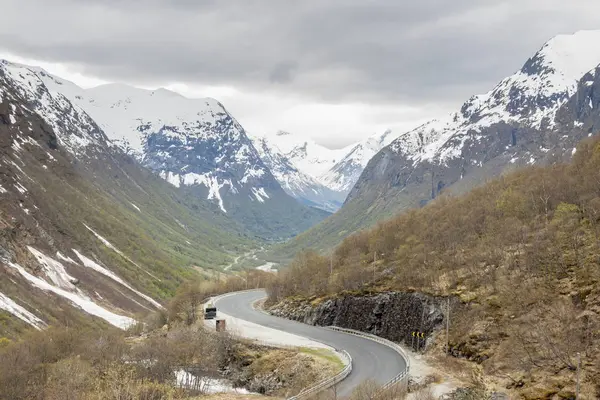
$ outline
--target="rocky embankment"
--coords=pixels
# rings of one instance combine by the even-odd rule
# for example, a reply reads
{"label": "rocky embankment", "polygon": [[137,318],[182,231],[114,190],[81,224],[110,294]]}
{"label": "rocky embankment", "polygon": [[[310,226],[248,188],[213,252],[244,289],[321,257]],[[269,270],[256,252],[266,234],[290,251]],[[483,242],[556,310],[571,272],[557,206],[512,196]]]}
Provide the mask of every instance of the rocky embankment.
{"label": "rocky embankment", "polygon": [[[367,332],[412,347],[417,351],[417,346],[422,349],[427,342],[431,342],[436,331],[443,326],[446,309],[446,299],[415,293],[388,292],[374,295],[340,295],[334,298],[324,299],[311,298],[305,299],[290,298],[267,307],[268,311],[274,315],[302,322],[313,325],[328,326],[332,325]],[[413,336],[412,332],[419,332],[424,333],[424,338],[418,342]]]}

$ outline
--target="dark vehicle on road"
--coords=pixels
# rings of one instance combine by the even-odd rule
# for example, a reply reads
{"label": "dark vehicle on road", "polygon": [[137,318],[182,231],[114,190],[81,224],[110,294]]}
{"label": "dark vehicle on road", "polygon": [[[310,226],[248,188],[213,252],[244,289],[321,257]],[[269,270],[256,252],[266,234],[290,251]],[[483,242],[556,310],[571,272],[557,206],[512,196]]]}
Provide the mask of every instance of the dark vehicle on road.
{"label": "dark vehicle on road", "polygon": [[216,318],[217,314],[217,308],[213,306],[208,306],[205,310],[204,315],[204,319],[212,319]]}

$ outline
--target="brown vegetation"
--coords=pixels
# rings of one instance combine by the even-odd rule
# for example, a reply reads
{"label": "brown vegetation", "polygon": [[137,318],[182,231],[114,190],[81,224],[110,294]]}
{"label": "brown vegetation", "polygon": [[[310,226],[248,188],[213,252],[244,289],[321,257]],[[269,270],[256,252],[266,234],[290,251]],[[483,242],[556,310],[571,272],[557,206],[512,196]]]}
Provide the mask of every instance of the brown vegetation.
{"label": "brown vegetation", "polygon": [[233,383],[261,393],[290,395],[334,373],[335,364],[325,364],[323,358],[306,354],[299,350],[281,350],[262,347],[236,339],[225,333],[209,332],[201,328],[202,304],[208,297],[226,292],[259,286],[273,275],[253,270],[241,279],[235,275],[214,283],[199,282],[182,285],[167,309],[147,315],[140,323],[125,332],[116,329],[66,328],[51,327],[43,331],[33,331],[15,341],[0,337],[0,400],[59,400],[153,400],[186,399],[195,394],[205,394],[206,383],[192,378],[186,385],[177,382],[175,371],[184,370],[195,376],[221,378],[224,372]]}
{"label": "brown vegetation", "polygon": [[208,374],[217,374],[231,353],[230,339],[223,335],[200,333],[188,328],[178,328],[161,335],[154,335],[143,341],[129,343],[123,333],[115,330],[100,331],[81,329],[51,328],[45,331],[33,333],[19,341],[3,347],[0,351],[0,399],[14,400],[25,399],[120,399],[167,399],[184,398],[184,392],[175,388],[175,370],[183,367]]}
{"label": "brown vegetation", "polygon": [[568,397],[574,388],[574,373],[579,352],[584,366],[583,387],[594,397],[600,397],[600,285],[600,141],[594,140],[580,144],[571,164],[560,164],[544,168],[530,167],[493,181],[461,197],[443,196],[424,208],[412,210],[348,238],[328,257],[309,251],[301,253],[268,289],[271,303],[293,296],[321,299],[345,293],[362,294],[372,291],[419,291],[441,296],[457,296],[462,304],[454,310],[450,338],[454,355],[468,358],[481,364],[487,373],[500,378],[502,385],[523,392],[527,390],[545,395],[552,393]]}

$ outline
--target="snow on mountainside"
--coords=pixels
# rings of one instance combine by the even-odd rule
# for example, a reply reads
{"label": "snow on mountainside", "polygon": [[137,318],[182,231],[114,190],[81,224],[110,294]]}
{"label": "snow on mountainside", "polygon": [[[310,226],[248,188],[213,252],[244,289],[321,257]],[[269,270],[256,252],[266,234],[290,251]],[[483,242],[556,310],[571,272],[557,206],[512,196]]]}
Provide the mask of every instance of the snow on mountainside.
{"label": "snow on mountainside", "polygon": [[263,161],[243,128],[225,109],[222,104],[212,98],[198,99],[189,99],[165,89],[149,90],[136,88],[121,84],[108,84],[89,89],[82,89],[73,83],[51,75],[41,69],[33,67],[15,66],[23,71],[32,79],[48,88],[50,93],[85,114],[99,134],[134,157],[143,165],[173,185],[209,201],[244,227],[266,239],[280,239],[294,235],[324,218],[328,214],[301,204],[285,192]]}
{"label": "snow on mountainside", "polygon": [[[304,201],[316,202],[318,207],[334,212],[344,200],[364,169],[371,157],[388,144],[398,135],[389,130],[382,135],[376,134],[360,142],[352,144],[340,149],[332,150],[319,145],[311,139],[281,131],[273,135],[266,135],[253,138],[263,160],[267,164],[286,191],[295,197]],[[287,166],[275,166],[276,161]]]}
{"label": "snow on mountainside", "polygon": [[[74,170],[82,171],[100,155],[109,153],[107,138],[86,113],[73,105],[63,96],[47,89],[35,72],[21,66],[0,62],[0,173],[0,224],[7,233],[0,244],[0,308],[37,329],[46,327],[50,321],[43,319],[40,310],[44,304],[52,306],[57,298],[86,313],[98,317],[115,326],[125,328],[135,321],[122,313],[118,306],[126,304],[127,314],[142,308],[149,310],[162,307],[159,303],[119,278],[119,284],[125,288],[111,289],[104,280],[85,274],[85,278],[80,275],[83,266],[58,252],[42,252],[37,245],[56,249],[60,244],[63,250],[73,251],[67,243],[77,238],[70,226],[71,222],[78,225],[76,197],[67,192],[78,187],[81,179]],[[86,190],[90,197],[83,202],[93,214],[94,192]],[[75,222],[58,218],[65,207]],[[68,181],[68,189],[61,185],[61,175]],[[46,310],[46,316],[60,310]],[[111,299],[105,302],[98,292]],[[108,269],[88,259],[108,273]],[[81,253],[91,254],[88,247]],[[48,255],[56,253],[56,259]]]}
{"label": "snow on mountainside", "polygon": [[[573,111],[559,113],[575,97],[575,102],[583,91],[580,81],[588,71],[594,70],[600,63],[600,51],[596,45],[600,39],[600,31],[578,31],[571,35],[559,35],[549,41],[515,73],[504,79],[486,94],[473,96],[463,104],[460,110],[443,119],[433,120],[399,137],[374,157],[349,195],[347,203],[361,200],[367,204],[375,189],[386,200],[381,202],[389,212],[400,206],[414,205],[416,199],[421,205],[436,197],[441,191],[451,187],[458,191],[467,190],[487,178],[498,175],[516,166],[533,164],[570,154],[577,141],[594,131],[581,132],[582,122],[573,120]],[[594,110],[591,97],[586,105],[588,114]],[[584,84],[593,86],[593,78]]]}
{"label": "snow on mountainside", "polygon": [[301,171],[313,177],[317,177],[329,170],[345,154],[343,149],[337,150],[332,150],[318,144],[314,140],[287,132],[280,131],[273,135],[267,135],[263,137],[267,144],[272,147],[276,147],[289,161]]}
{"label": "snow on mountainside", "polygon": [[[0,84],[6,88],[11,87],[26,102],[29,110],[38,114],[55,131],[59,144],[75,155],[81,152],[85,152],[88,146],[98,146],[103,147],[107,146],[107,138],[92,119],[79,107],[73,105],[63,94],[50,90],[34,69],[0,60]],[[0,101],[2,98],[2,91],[0,87]]]}
{"label": "snow on mountainside", "polygon": [[[212,98],[190,99],[165,89],[145,90],[121,84],[106,84],[87,90],[35,67],[21,67],[33,79],[44,83],[55,96],[64,96],[92,117],[113,143],[119,146],[175,186],[203,186],[202,196],[215,203],[226,214],[230,207],[239,208],[239,197],[261,203],[277,196],[276,180],[286,193],[306,204],[332,212],[338,209],[370,158],[385,144],[379,136],[370,138],[363,142],[336,150],[327,149],[311,140],[285,132],[260,138],[262,145],[253,145],[243,128],[225,109],[222,104]],[[272,162],[286,158],[287,168]]]}
{"label": "snow on mountainside", "polygon": [[473,96],[463,105],[459,111],[442,120],[434,120],[403,135],[391,144],[391,150],[404,155],[414,162],[425,161],[442,164],[451,159],[461,158],[464,145],[473,145],[483,139],[482,131],[498,123],[515,123],[535,129],[552,129],[556,112],[576,90],[577,82],[586,72],[596,67],[600,62],[600,51],[595,51],[600,35],[600,31],[580,31],[572,35],[559,35],[548,42],[514,74],[504,79],[492,90],[486,94]]}
{"label": "snow on mountainside", "polygon": [[[89,89],[82,89],[71,83],[41,71],[40,73],[47,85],[57,91],[61,91],[89,113],[98,122],[113,142],[128,150],[175,186],[201,184],[208,188],[208,198],[213,200],[225,211],[220,191],[237,191],[236,186],[268,174],[240,125],[231,117],[220,103],[213,99],[188,99],[166,89],[150,90],[140,89],[120,84],[108,84]],[[229,171],[241,168],[237,182],[233,176],[227,176]],[[185,157],[177,153],[186,153]]]}
{"label": "snow on mountainside", "polygon": [[268,137],[251,137],[252,140],[261,158],[287,193],[304,203],[331,212],[337,211],[345,199],[345,194],[337,192],[326,187],[315,178],[299,170],[276,145],[269,141]]}
{"label": "snow on mountainside", "polygon": [[383,135],[377,134],[372,136],[361,142],[343,149],[346,154],[329,170],[319,177],[321,182],[328,187],[339,192],[346,194],[350,191],[359,178],[362,172],[372,157],[376,154],[383,148],[392,142],[398,136],[391,130],[386,130]]}
{"label": "snow on mountainside", "polygon": [[123,328],[135,321],[131,317],[161,308],[160,300],[173,294],[181,281],[190,277],[191,266],[200,273],[231,262],[233,253],[255,244],[254,236],[211,204],[172,186],[114,146],[90,116],[40,79],[40,70],[0,61],[0,250],[0,336],[13,338],[30,328],[42,329],[50,325],[88,325],[97,329],[105,322]]}
{"label": "snow on mountainside", "polygon": [[261,180],[269,180],[270,175],[240,125],[233,119],[219,102],[211,98],[199,99],[189,99],[165,89],[151,90],[140,89],[120,84],[108,84],[89,89],[83,89],[69,82],[40,71],[40,75],[49,87],[62,92],[91,115],[100,125],[112,141],[131,153],[169,182],[176,186],[203,185],[207,190],[207,198],[215,202],[223,212],[227,212],[223,198],[225,193],[236,194],[245,186],[254,185],[246,190],[253,200],[263,202],[265,196],[257,196],[255,192],[268,190],[269,183],[264,184]]}

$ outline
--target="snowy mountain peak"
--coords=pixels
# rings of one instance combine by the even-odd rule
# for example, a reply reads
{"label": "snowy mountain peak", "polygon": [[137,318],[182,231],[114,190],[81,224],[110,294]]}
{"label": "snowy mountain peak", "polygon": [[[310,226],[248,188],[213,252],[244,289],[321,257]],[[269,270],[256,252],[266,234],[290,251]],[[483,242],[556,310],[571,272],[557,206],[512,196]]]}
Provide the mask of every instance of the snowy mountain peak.
{"label": "snowy mountain peak", "polygon": [[108,142],[105,131],[113,142],[137,157],[145,165],[175,186],[203,186],[206,198],[216,203],[223,212],[227,212],[226,198],[230,199],[239,193],[253,201],[262,203],[277,191],[281,191],[242,128],[217,100],[210,98],[191,100],[165,89],[147,90],[120,84],[108,84],[89,89],[82,89],[73,83],[51,75],[39,68],[31,68],[4,62],[0,66],[0,76],[12,81],[15,87],[36,109],[59,134],[69,127],[68,132],[58,137],[70,148],[87,144],[91,138]]}
{"label": "snowy mountain peak", "polygon": [[564,78],[568,84],[579,79],[585,73],[598,64],[598,55],[592,50],[597,44],[600,39],[600,30],[584,30],[569,34],[564,34],[558,35],[548,41],[523,67],[522,72],[531,74],[554,73]]}
{"label": "snowy mountain peak", "polygon": [[332,150],[316,143],[313,139],[283,131],[279,131],[274,134],[270,134],[258,136],[266,141],[269,146],[276,147],[289,161],[303,172],[313,177],[317,177],[331,168],[342,155],[339,150]]}
{"label": "snowy mountain peak", "polygon": [[27,104],[28,110],[41,116],[44,120],[54,131],[60,144],[74,155],[84,152],[92,145],[106,147],[108,139],[96,123],[83,109],[71,103],[67,97],[47,86],[41,74],[47,74],[43,69],[30,67],[19,64],[9,62],[5,60],[0,60],[0,85],[13,90]]}
{"label": "snowy mountain peak", "polygon": [[463,104],[459,112],[455,113],[440,121],[432,121],[401,136],[390,145],[393,151],[404,154],[414,161],[427,160],[445,164],[449,159],[461,157],[463,147],[467,141],[476,142],[482,139],[480,133],[492,126],[501,123],[519,124],[537,129],[551,129],[554,123],[556,112],[576,89],[578,80],[587,72],[595,68],[600,62],[600,52],[595,45],[600,38],[600,31],[582,31],[569,35],[559,35],[549,41],[514,74],[504,79],[486,94],[473,96]]}
{"label": "snowy mountain peak", "polygon": [[328,187],[346,194],[351,190],[372,157],[376,154],[383,148],[388,145],[397,137],[397,133],[388,129],[382,134],[376,134],[369,137],[363,141],[343,149],[344,155],[330,170],[320,176],[320,180]]}

